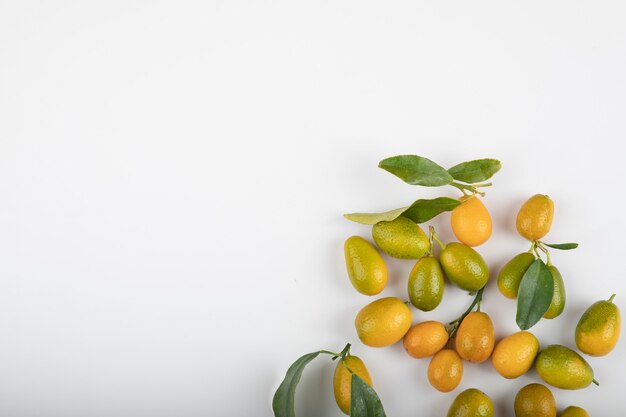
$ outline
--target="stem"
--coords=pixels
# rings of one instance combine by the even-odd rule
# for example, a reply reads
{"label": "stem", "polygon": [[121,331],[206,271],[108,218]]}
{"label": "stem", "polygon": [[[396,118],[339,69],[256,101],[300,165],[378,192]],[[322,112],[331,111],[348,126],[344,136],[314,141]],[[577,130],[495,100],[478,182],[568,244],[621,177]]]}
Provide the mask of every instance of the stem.
{"label": "stem", "polygon": [[535,252],[536,245],[536,241],[532,241],[531,244],[531,246],[529,250],[528,249],[528,253],[532,253]]}
{"label": "stem", "polygon": [[594,379],[591,381],[597,386],[599,386],[600,385],[598,381]]}
{"label": "stem", "polygon": [[609,297],[608,302],[613,302],[614,297],[615,299],[616,294],[612,294],[610,298]]}
{"label": "stem", "polygon": [[542,242],[537,241],[536,243],[536,247],[538,247],[541,251],[545,253],[547,257],[547,265],[550,266],[552,265],[551,262],[549,251],[540,243]]}
{"label": "stem", "polygon": [[449,323],[450,324],[449,335],[450,339],[454,338],[460,324],[467,315],[472,312],[475,306],[478,305],[478,311],[480,311],[480,303],[482,299],[483,293],[485,286],[477,292],[474,299],[467,310],[460,316],[455,320]]}
{"label": "stem", "polygon": [[340,357],[343,359],[345,356],[349,355],[351,344],[349,343],[348,342],[341,352],[339,352],[339,353],[326,350],[321,350],[320,353],[328,354],[333,356],[332,360],[334,360]]}
{"label": "stem", "polygon": [[438,237],[433,226],[430,226],[429,229],[431,236],[431,238],[435,240],[440,246],[442,250],[445,249],[446,246]]}
{"label": "stem", "polygon": [[434,227],[432,226],[433,225],[429,226],[429,248],[428,252],[429,254],[433,254],[434,246],[433,238],[435,231]]}
{"label": "stem", "polygon": [[450,185],[462,191],[464,195],[467,195],[465,191],[469,191],[473,194],[471,195],[478,194],[484,197],[485,193],[477,190],[477,187],[482,187],[491,186],[491,183],[488,183],[476,185],[468,185],[459,183],[455,181],[454,181],[449,184]]}

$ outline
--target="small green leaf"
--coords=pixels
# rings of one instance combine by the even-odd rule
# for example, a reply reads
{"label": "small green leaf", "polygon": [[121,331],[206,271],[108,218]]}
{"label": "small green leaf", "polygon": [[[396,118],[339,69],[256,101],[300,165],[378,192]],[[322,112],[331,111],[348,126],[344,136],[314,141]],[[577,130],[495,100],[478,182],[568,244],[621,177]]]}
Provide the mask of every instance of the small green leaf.
{"label": "small green leaf", "polygon": [[351,394],[350,417],[386,417],[386,415],[381,401],[375,391],[361,378],[353,372],[351,382]]}
{"label": "small green leaf", "polygon": [[556,249],[563,250],[569,250],[577,248],[579,245],[576,243],[567,243],[557,244],[553,244],[543,243],[542,241],[543,245]]}
{"label": "small green leaf", "polygon": [[317,351],[302,356],[293,363],[288,370],[283,381],[282,381],[273,398],[272,405],[275,417],[295,417],[295,411],[294,407],[295,401],[295,391],[300,379],[305,366],[319,355],[321,351]]}
{"label": "small green leaf", "polygon": [[462,203],[460,201],[452,198],[444,197],[432,199],[420,199],[416,201],[407,209],[401,214],[417,223],[423,223],[446,211],[450,211]]}
{"label": "small green leaf", "polygon": [[381,221],[391,221],[402,215],[402,213],[408,209],[408,207],[401,207],[403,208],[396,209],[389,211],[381,213],[358,213],[344,214],[344,217],[349,220],[362,224],[373,225]]}
{"label": "small green leaf", "polygon": [[449,169],[448,170],[449,174],[456,180],[472,184],[484,181],[490,178],[501,169],[501,165],[500,161],[493,159],[479,159],[461,163]]}
{"label": "small green leaf", "polygon": [[449,184],[453,181],[453,177],[445,169],[429,159],[415,155],[399,155],[382,160],[379,164],[379,167],[391,173],[406,182],[413,185],[432,186],[441,186]]}
{"label": "small green leaf", "polygon": [[518,295],[517,311],[516,322],[521,330],[527,330],[537,323],[548,309],[552,300],[554,289],[554,284],[552,274],[542,259],[536,259],[530,266],[522,277],[519,288]]}

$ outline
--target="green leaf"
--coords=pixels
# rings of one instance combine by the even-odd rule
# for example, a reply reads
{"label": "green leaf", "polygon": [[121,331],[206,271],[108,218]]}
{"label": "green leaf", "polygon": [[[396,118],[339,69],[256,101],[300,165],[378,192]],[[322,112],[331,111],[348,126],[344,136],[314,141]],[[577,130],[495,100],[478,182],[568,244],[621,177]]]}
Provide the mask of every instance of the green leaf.
{"label": "green leaf", "polygon": [[381,213],[358,213],[344,214],[345,218],[362,224],[373,225],[381,221],[391,221],[401,216],[407,217],[417,223],[423,223],[446,211],[450,211],[462,203],[454,198],[443,197],[432,199],[421,199],[417,200],[410,206],[396,209]]}
{"label": "green leaf", "polygon": [[351,394],[350,417],[386,417],[386,415],[382,404],[376,392],[362,379],[357,375],[353,373],[351,383]]}
{"label": "green leaf", "polygon": [[550,271],[542,259],[536,259],[526,271],[521,280],[518,295],[517,311],[516,322],[521,330],[527,330],[537,323],[548,309],[552,300],[554,289],[553,277]]}
{"label": "green leaf", "polygon": [[381,221],[391,221],[395,219],[408,209],[407,207],[400,208],[381,213],[358,213],[344,214],[345,218],[358,223],[370,225],[373,225]]}
{"label": "green leaf", "polygon": [[432,199],[420,199],[416,201],[407,209],[401,214],[406,217],[407,217],[417,223],[423,223],[446,211],[450,211],[462,203],[460,201],[452,198],[444,197]]}
{"label": "green leaf", "polygon": [[295,361],[288,370],[283,381],[282,381],[273,398],[272,405],[275,417],[295,417],[295,411],[294,407],[295,401],[295,391],[300,379],[305,366],[319,355],[320,351],[315,352],[304,355]]}
{"label": "green leaf", "polygon": [[461,163],[449,169],[448,170],[449,174],[456,180],[472,184],[484,181],[490,178],[501,169],[501,165],[500,161],[493,159],[479,159]]}
{"label": "green leaf", "polygon": [[429,159],[415,155],[399,155],[382,160],[379,164],[379,167],[391,173],[406,182],[413,185],[432,186],[441,186],[449,184],[453,181],[453,177],[445,169]]}
{"label": "green leaf", "polygon": [[574,249],[578,247],[578,243],[567,243],[557,244],[553,244],[543,243],[542,241],[543,245],[556,249],[563,250],[569,250]]}

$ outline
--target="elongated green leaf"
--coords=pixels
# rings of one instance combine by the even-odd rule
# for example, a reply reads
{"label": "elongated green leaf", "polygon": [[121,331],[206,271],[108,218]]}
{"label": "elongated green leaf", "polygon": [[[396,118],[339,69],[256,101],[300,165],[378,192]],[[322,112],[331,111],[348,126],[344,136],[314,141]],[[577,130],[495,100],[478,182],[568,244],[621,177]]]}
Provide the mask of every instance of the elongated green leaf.
{"label": "elongated green leaf", "polygon": [[382,404],[376,392],[362,379],[357,375],[353,373],[351,381],[351,394],[350,417],[386,417],[386,415]]}
{"label": "elongated green leaf", "polygon": [[356,213],[344,214],[345,218],[362,224],[373,225],[381,221],[391,221],[401,216],[407,217],[417,223],[423,223],[446,211],[451,211],[462,202],[453,198],[443,197],[432,199],[422,199],[416,200],[410,207],[404,207],[380,213]]}
{"label": "elongated green leaf", "polygon": [[406,217],[407,217],[417,223],[423,223],[446,211],[451,211],[461,203],[460,201],[452,198],[444,197],[432,199],[420,199],[416,201],[407,209],[401,214]]}
{"label": "elongated green leaf", "polygon": [[471,184],[484,181],[490,178],[501,169],[501,165],[500,161],[493,159],[479,159],[461,163],[449,169],[448,170],[449,174],[456,180]]}
{"label": "elongated green leaf", "polygon": [[319,355],[321,351],[317,351],[304,355],[298,359],[291,365],[286,374],[284,379],[274,395],[272,405],[275,417],[295,417],[295,410],[294,406],[295,402],[295,391],[300,379],[305,366]]}
{"label": "elongated green leaf", "polygon": [[402,215],[402,213],[410,207],[401,207],[403,208],[396,209],[389,211],[381,213],[358,213],[344,214],[345,218],[358,223],[370,225],[373,225],[381,221],[391,221]]}
{"label": "elongated green leaf", "polygon": [[544,245],[555,249],[564,250],[569,250],[574,249],[578,247],[578,243],[571,243],[553,244],[543,243]]}
{"label": "elongated green leaf", "polygon": [[429,159],[415,155],[399,155],[382,160],[379,164],[379,167],[391,173],[406,182],[413,185],[430,186],[442,186],[452,182],[453,178],[445,169]]}
{"label": "elongated green leaf", "polygon": [[537,323],[548,309],[552,300],[554,289],[553,277],[550,271],[542,259],[536,259],[526,271],[521,280],[518,295],[517,311],[516,322],[521,330],[527,330]]}

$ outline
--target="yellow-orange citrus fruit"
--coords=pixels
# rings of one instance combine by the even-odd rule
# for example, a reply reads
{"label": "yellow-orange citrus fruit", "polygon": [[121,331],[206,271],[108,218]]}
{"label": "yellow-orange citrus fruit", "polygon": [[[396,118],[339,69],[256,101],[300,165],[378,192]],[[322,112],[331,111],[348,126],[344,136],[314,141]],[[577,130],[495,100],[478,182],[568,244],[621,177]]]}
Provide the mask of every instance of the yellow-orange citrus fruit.
{"label": "yellow-orange citrus fruit", "polygon": [[552,274],[553,280],[554,290],[552,299],[548,310],[544,313],[543,317],[548,319],[552,319],[559,316],[563,311],[565,307],[566,299],[566,295],[565,288],[562,276],[557,268],[553,265],[549,265],[548,268]]}
{"label": "yellow-orange citrus fruit", "polygon": [[504,377],[508,379],[516,378],[527,372],[532,366],[539,350],[539,343],[536,337],[532,333],[525,331],[521,331],[503,338],[496,346],[492,355],[492,363],[497,372]]}
{"label": "yellow-orange citrus fruit", "polygon": [[621,327],[621,319],[619,309],[613,302],[614,295],[608,300],[604,300],[596,302],[585,311],[577,325],[575,333],[576,346],[583,352],[592,356],[604,356],[613,350],[619,338]]}
{"label": "yellow-orange citrus fruit", "polygon": [[459,241],[468,246],[477,246],[482,244],[488,240],[492,232],[492,222],[491,217],[487,209],[480,199],[476,196],[467,196],[460,199],[462,203],[452,210],[451,217],[451,227],[455,235]]}
{"label": "yellow-orange citrus fruit", "polygon": [[462,392],[455,398],[450,407],[447,414],[447,417],[494,417],[494,407],[490,398],[483,392],[473,387]]}
{"label": "yellow-orange citrus fruit", "polygon": [[444,325],[436,321],[426,321],[414,325],[406,334],[403,341],[404,347],[409,355],[415,358],[424,358],[432,355],[443,349],[448,341],[449,336]]}
{"label": "yellow-orange citrus fruit", "polygon": [[493,324],[489,316],[483,312],[470,312],[463,320],[459,326],[456,335],[456,349],[462,359],[475,363],[479,363],[483,362],[489,358],[493,351],[495,343],[495,337]]}
{"label": "yellow-orange citrus fruit", "polygon": [[367,295],[374,295],[379,293],[385,288],[388,278],[388,271],[384,260],[375,247],[369,242],[363,238],[358,236],[352,236],[345,241],[344,247],[344,251],[347,270],[350,280],[354,288],[361,293]]}
{"label": "yellow-orange citrus fruit", "polygon": [[382,221],[375,224],[372,229],[372,235],[375,242],[380,247],[382,251],[395,258],[406,259],[419,259],[428,251],[429,245],[429,239],[419,225],[405,217],[401,216],[391,221]]}
{"label": "yellow-orange citrus fruit", "polygon": [[348,415],[350,414],[351,388],[352,375],[349,370],[352,371],[362,379],[370,386],[373,386],[372,380],[370,375],[362,360],[356,356],[349,355],[337,363],[334,374],[333,383],[334,392],[336,403],[343,412]]}
{"label": "yellow-orange citrus fruit", "polygon": [[442,392],[450,392],[458,386],[462,378],[463,372],[463,366],[462,361],[457,352],[451,349],[443,349],[436,353],[431,360],[428,369],[428,380],[433,387]]}
{"label": "yellow-orange citrus fruit", "polygon": [[401,300],[395,297],[386,297],[372,302],[362,308],[355,318],[355,325],[359,339],[366,345],[373,347],[384,347],[395,343],[404,337],[411,326],[412,320],[412,313],[408,306]]}
{"label": "yellow-orange citrus fruit", "polygon": [[515,398],[514,407],[516,417],[556,417],[556,402],[552,393],[547,387],[541,384],[533,383],[526,386],[520,389]]}
{"label": "yellow-orange citrus fruit", "polygon": [[589,417],[589,414],[583,408],[575,406],[568,406],[560,415],[560,417]]}
{"label": "yellow-orange citrus fruit", "polygon": [[518,213],[516,221],[516,227],[519,234],[523,237],[531,241],[540,239],[548,233],[551,227],[554,213],[554,205],[551,199],[546,195],[536,194],[523,204]]}
{"label": "yellow-orange citrus fruit", "polygon": [[581,389],[590,385],[594,380],[594,374],[593,370],[583,357],[576,352],[562,345],[550,345],[541,351],[537,356],[535,363],[535,368],[540,377],[547,383],[555,387],[563,389]]}

